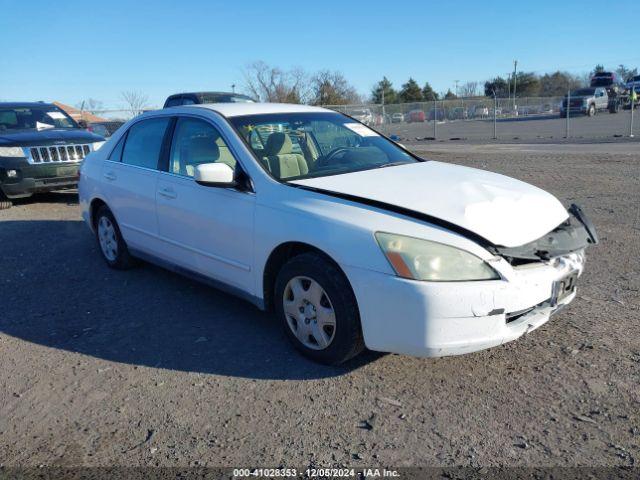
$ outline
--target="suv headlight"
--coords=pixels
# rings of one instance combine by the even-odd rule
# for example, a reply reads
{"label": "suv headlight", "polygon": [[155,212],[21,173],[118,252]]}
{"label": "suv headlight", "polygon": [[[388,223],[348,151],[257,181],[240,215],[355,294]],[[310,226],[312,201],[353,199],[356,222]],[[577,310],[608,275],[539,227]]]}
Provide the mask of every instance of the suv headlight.
{"label": "suv headlight", "polygon": [[478,257],[466,251],[439,243],[400,235],[378,232],[375,235],[377,241],[392,267],[398,276],[415,280],[436,281],[461,281],[492,280],[500,278],[499,274],[484,261]]}
{"label": "suv headlight", "polygon": [[24,150],[20,147],[0,147],[0,157],[25,157]]}

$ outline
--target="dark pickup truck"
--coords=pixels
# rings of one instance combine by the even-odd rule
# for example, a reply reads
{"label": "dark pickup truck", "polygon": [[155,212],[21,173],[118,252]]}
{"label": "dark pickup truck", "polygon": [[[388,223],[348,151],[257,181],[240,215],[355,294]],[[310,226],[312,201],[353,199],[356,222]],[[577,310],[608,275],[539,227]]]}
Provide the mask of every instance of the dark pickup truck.
{"label": "dark pickup truck", "polygon": [[11,207],[11,199],[28,197],[36,193],[77,187],[79,166],[86,155],[98,148],[104,143],[104,138],[84,130],[67,114],[55,105],[40,102],[28,103],[0,103],[0,209]]}

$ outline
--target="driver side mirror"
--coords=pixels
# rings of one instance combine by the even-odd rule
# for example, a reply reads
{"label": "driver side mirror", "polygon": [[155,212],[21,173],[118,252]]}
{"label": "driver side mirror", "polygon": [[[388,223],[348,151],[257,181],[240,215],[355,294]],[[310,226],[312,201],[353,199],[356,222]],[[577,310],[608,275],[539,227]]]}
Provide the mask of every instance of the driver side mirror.
{"label": "driver side mirror", "polygon": [[236,186],[234,170],[228,165],[224,163],[206,163],[195,166],[194,179],[198,184],[205,186],[214,187],[231,188]]}

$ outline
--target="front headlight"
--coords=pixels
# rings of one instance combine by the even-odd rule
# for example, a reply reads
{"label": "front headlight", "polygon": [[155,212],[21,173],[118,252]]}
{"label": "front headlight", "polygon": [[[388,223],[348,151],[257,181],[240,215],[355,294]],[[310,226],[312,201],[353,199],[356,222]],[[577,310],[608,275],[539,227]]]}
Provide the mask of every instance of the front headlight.
{"label": "front headlight", "polygon": [[100,149],[105,142],[106,141],[98,141],[100,142],[96,142],[92,143],[92,151],[96,151]]}
{"label": "front headlight", "polygon": [[0,157],[25,157],[24,150],[20,147],[0,147]]}
{"label": "front headlight", "polygon": [[479,257],[460,249],[439,243],[410,237],[380,232],[376,232],[375,237],[388,260],[398,276],[415,280],[436,281],[467,281],[500,279],[498,273]]}

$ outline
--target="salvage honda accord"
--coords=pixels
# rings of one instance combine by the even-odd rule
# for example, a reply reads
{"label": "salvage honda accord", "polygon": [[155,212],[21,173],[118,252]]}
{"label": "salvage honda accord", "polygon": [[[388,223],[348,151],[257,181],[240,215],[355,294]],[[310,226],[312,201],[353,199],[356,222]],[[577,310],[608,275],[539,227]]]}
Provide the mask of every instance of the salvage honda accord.
{"label": "salvage honda accord", "polygon": [[79,189],[83,218],[94,232],[107,265],[123,270],[143,259],[193,277],[249,299],[262,309],[275,311],[288,337],[302,353],[319,362],[338,365],[365,349],[421,356],[461,355],[505,343],[539,327],[576,296],[576,282],[583,271],[586,246],[597,242],[596,230],[576,204],[567,209],[552,195],[531,185],[501,175],[420,158],[356,120],[342,114],[311,106],[248,103],[183,106],[146,113],[128,122],[98,151],[90,154],[82,165]]}

